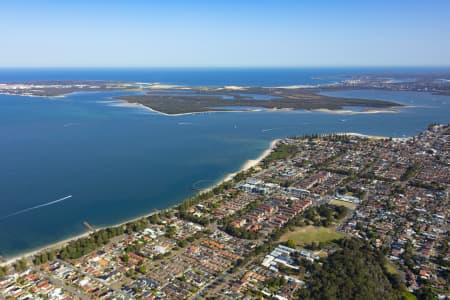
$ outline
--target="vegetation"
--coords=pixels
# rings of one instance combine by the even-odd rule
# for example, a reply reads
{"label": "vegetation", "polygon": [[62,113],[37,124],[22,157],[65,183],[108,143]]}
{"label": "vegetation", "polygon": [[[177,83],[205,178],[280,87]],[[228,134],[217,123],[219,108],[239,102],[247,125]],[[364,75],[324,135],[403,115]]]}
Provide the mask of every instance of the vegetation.
{"label": "vegetation", "polygon": [[240,227],[234,227],[231,223],[227,223],[223,226],[222,230],[231,235],[239,238],[248,239],[256,239],[259,237],[258,236],[257,232],[249,231],[244,228]]}
{"label": "vegetation", "polygon": [[14,263],[14,270],[17,272],[21,272],[25,271],[28,265],[26,260],[23,258]]}
{"label": "vegetation", "polygon": [[385,266],[386,271],[390,274],[391,274],[395,275],[399,273],[399,272],[395,266],[394,267],[393,263],[387,260]]}
{"label": "vegetation", "polygon": [[[279,240],[287,232],[295,230],[295,227],[303,227],[312,224],[317,227],[322,226],[328,227],[331,226],[346,216],[349,211],[347,207],[325,204],[318,207],[310,207],[302,214],[300,214],[290,220],[281,228],[271,233],[270,238],[273,241]],[[231,221],[241,216],[260,205],[261,205],[261,201],[257,200],[245,206],[245,208],[231,216],[227,217],[222,220],[223,225],[222,230],[236,237],[248,239],[256,239],[259,237],[257,232],[248,231],[244,228],[238,228],[231,225]],[[336,232],[335,235],[332,239],[341,237]],[[334,229],[330,229],[329,232],[334,231]]]}
{"label": "vegetation", "polygon": [[[234,182],[239,182],[249,177],[255,171],[253,170],[255,169],[251,168],[246,171],[242,171],[235,175],[233,179]],[[224,184],[227,183],[226,181]]]}
{"label": "vegetation", "polygon": [[355,203],[339,200],[333,199],[330,203],[330,204],[338,206],[342,206],[347,208],[353,210],[356,208],[356,204]]}
{"label": "vegetation", "polygon": [[272,277],[268,279],[264,282],[265,286],[273,293],[274,293],[280,289],[278,288],[285,286],[287,282],[285,278],[282,276],[278,276],[280,277]]}
{"label": "vegetation", "polygon": [[145,275],[147,271],[146,272],[146,267],[142,264],[140,265],[136,268],[136,271],[144,275]]}
{"label": "vegetation", "polygon": [[400,180],[402,181],[406,181],[412,178],[417,172],[420,168],[420,165],[416,164],[412,164],[414,165],[409,166],[405,172],[401,177]]}
{"label": "vegetation", "polygon": [[297,146],[293,145],[281,144],[279,144],[270,155],[269,155],[263,160],[264,165],[267,165],[271,162],[277,160],[281,160],[289,158],[297,152]]}
{"label": "vegetation", "polygon": [[431,288],[426,286],[418,290],[417,289],[416,295],[417,299],[420,300],[433,300],[438,298]]}
{"label": "vegetation", "polygon": [[[282,96],[282,98],[266,100],[257,100],[247,96],[242,96],[238,94],[233,94],[234,99],[225,99],[219,94],[224,92],[216,92],[212,90],[206,91],[202,88],[192,90],[201,95],[195,96],[179,94],[175,96],[170,94],[164,95],[153,94],[149,93],[141,95],[131,95],[119,96],[118,98],[133,103],[139,103],[154,110],[168,114],[174,114],[200,112],[219,110],[215,107],[233,106],[238,107],[242,106],[247,107],[263,107],[269,109],[333,109],[339,109],[345,106],[376,107],[390,107],[400,105],[389,101],[379,100],[372,100],[331,97],[318,94],[312,91],[308,91],[303,89],[277,90],[277,96]],[[272,95],[266,89],[259,87],[255,87],[246,92],[268,95]]]}
{"label": "vegetation", "polygon": [[190,198],[184,201],[179,205],[177,206],[178,212],[177,216],[182,219],[199,224],[205,226],[209,224],[210,220],[205,217],[199,217],[192,214],[188,212],[189,208],[202,202],[216,195],[222,194],[233,186],[233,181],[234,181],[239,181],[247,177],[253,170],[251,168],[250,170],[241,172],[235,175],[234,180],[224,182],[207,191],[201,192]]}
{"label": "vegetation", "polygon": [[311,222],[316,226],[323,226],[327,227],[332,225],[346,216],[349,211],[347,207],[326,204],[316,207],[312,207],[306,210],[304,214],[305,219],[311,223]]}
{"label": "vegetation", "polygon": [[177,207],[179,211],[184,212],[189,208],[192,206],[196,205],[203,201],[208,199],[214,196],[214,192],[211,190],[196,194],[195,196],[188,199],[184,201]]}
{"label": "vegetation", "polygon": [[402,299],[403,285],[398,276],[390,274],[385,270],[386,259],[382,253],[375,250],[367,243],[363,241],[355,239],[344,239],[339,242],[341,249],[322,260],[323,265],[317,264],[313,265],[312,272],[307,288],[302,289],[300,293],[300,299],[368,299]]}
{"label": "vegetation", "polygon": [[428,183],[429,182],[423,182],[415,180],[412,180],[412,181],[408,183],[413,186],[426,189],[437,190],[445,190],[445,187],[436,182],[432,182]]}
{"label": "vegetation", "polygon": [[0,278],[1,278],[7,274],[8,268],[7,266],[0,266]]}
{"label": "vegetation", "polygon": [[[139,232],[149,225],[148,219],[142,219],[127,223],[128,224],[108,228],[99,230],[91,234],[87,237],[76,240],[69,242],[69,244],[58,251],[57,256],[63,260],[68,259],[76,259],[81,257],[92,252],[102,246],[108,243],[111,238],[121,235],[125,233]],[[34,263],[44,262],[40,257],[34,256]],[[42,254],[38,255],[41,256]]]}
{"label": "vegetation", "polygon": [[403,297],[407,300],[415,300],[417,299],[416,296],[408,291],[404,291],[402,294]]}
{"label": "vegetation", "polygon": [[340,220],[347,215],[349,209],[345,207],[326,204],[316,207],[311,207],[306,210],[303,214],[300,214],[295,217],[287,222],[285,226],[273,232],[270,237],[271,240],[276,241],[280,239],[283,235],[290,231],[295,230],[295,227],[301,227],[313,224],[313,225],[318,226],[330,226]]}
{"label": "vegetation", "polygon": [[199,224],[203,226],[207,226],[210,222],[209,218],[205,217],[196,216],[183,210],[180,210],[178,214],[178,217],[187,221],[193,222]]}
{"label": "vegetation", "polygon": [[325,227],[308,226],[304,227],[297,228],[292,232],[287,232],[281,237],[281,241],[287,241],[290,245],[288,246],[304,245],[314,243],[323,243],[338,239],[343,237],[343,234],[336,231],[334,227]]}

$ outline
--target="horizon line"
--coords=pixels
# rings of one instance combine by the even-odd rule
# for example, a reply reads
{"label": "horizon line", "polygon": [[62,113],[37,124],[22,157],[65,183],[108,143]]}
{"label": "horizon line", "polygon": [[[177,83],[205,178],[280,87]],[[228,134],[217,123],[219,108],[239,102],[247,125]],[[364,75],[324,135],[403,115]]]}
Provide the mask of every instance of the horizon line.
{"label": "horizon line", "polygon": [[299,69],[322,68],[450,68],[450,65],[327,65],[290,66],[121,66],[116,66],[0,66],[0,69]]}

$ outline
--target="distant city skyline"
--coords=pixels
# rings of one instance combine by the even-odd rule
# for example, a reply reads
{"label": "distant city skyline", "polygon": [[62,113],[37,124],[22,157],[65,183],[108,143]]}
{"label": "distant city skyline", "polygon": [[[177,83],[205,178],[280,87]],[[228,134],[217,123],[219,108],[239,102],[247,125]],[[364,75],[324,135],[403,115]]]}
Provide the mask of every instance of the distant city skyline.
{"label": "distant city skyline", "polygon": [[312,1],[175,1],[58,1],[50,0],[44,1],[18,0],[0,2],[0,22],[2,45],[0,49],[0,68],[21,67],[310,67],[373,66],[450,66],[450,1],[441,0],[421,1]]}

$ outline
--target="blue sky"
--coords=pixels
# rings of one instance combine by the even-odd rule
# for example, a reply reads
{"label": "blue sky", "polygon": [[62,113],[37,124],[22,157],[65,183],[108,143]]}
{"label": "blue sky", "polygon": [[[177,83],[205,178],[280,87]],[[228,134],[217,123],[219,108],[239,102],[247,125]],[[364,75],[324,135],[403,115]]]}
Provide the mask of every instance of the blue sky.
{"label": "blue sky", "polygon": [[77,0],[53,1],[16,0],[0,2],[0,67],[272,67],[351,66],[450,66],[450,0],[351,1],[339,0],[298,0],[294,1],[272,0],[183,1],[167,0],[161,1]]}

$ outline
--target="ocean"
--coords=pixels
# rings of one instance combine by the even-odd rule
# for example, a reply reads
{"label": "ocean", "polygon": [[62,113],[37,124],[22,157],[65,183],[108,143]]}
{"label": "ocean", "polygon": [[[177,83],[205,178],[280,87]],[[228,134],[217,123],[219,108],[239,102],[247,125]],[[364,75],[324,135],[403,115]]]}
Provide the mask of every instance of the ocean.
{"label": "ocean", "polygon": [[[127,92],[98,92],[70,94],[63,98],[44,98],[0,95],[0,255],[6,257],[14,256],[84,232],[83,220],[96,227],[114,224],[173,205],[194,194],[198,189],[213,185],[230,173],[238,170],[247,160],[256,158],[265,150],[273,139],[309,133],[351,132],[398,137],[415,135],[434,122],[450,123],[450,97],[416,92],[396,92],[373,90],[350,90],[326,93],[339,96],[398,101],[409,106],[395,113],[345,115],[304,111],[272,111],[221,113],[208,113],[178,116],[165,116],[139,107],[124,107],[111,98]],[[230,70],[216,69],[96,69],[0,69],[0,82],[63,80],[119,80],[191,85],[259,85],[270,86],[327,83],[356,72],[405,73],[432,72],[443,71],[434,69],[234,69]]]}
{"label": "ocean", "polygon": [[450,73],[450,68],[428,67],[403,67],[379,68],[375,67],[367,68],[360,67],[344,68],[340,67],[330,68],[322,68],[98,68],[94,69],[88,68],[26,68],[16,69],[0,68],[0,82],[48,81],[55,80],[96,80],[146,82],[157,82],[167,84],[175,84],[197,86],[215,86],[231,85],[254,86],[282,86],[287,85],[331,83],[344,78],[348,78],[352,75],[367,74],[408,75]]}

